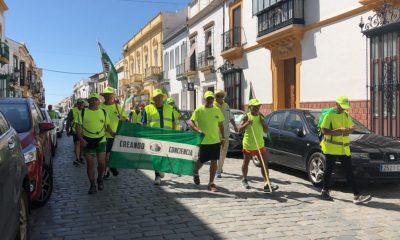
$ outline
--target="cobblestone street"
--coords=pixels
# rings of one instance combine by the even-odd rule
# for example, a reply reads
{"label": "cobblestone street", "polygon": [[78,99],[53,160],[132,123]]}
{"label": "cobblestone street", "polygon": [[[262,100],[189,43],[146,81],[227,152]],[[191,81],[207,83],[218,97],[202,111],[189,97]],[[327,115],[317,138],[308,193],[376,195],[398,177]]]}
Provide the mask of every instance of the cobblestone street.
{"label": "cobblestone street", "polygon": [[374,184],[363,186],[364,192],[373,194],[373,200],[365,205],[358,206],[353,204],[350,189],[339,183],[331,193],[335,202],[327,202],[319,199],[319,192],[306,179],[306,175],[295,171],[276,167],[271,172],[271,180],[280,186],[279,190],[273,194],[263,193],[259,170],[251,164],[249,173],[252,189],[248,190],[243,189],[240,183],[241,159],[227,158],[223,178],[215,180],[220,192],[214,193],[207,191],[206,186],[208,178],[208,166],[203,167],[200,176],[202,184],[195,187],[191,177],[166,174],[161,186],[153,186],[153,173],[149,171],[121,170],[118,177],[111,176],[105,183],[105,190],[94,195],[86,194],[89,186],[86,174],[86,166],[73,167],[72,138],[68,138],[64,135],[60,140],[54,163],[54,190],[49,202],[44,207],[32,210],[31,225],[31,235],[33,240],[58,239],[137,239],[141,238],[152,239],[339,239],[400,239],[400,231],[398,226],[400,221],[400,184]]}

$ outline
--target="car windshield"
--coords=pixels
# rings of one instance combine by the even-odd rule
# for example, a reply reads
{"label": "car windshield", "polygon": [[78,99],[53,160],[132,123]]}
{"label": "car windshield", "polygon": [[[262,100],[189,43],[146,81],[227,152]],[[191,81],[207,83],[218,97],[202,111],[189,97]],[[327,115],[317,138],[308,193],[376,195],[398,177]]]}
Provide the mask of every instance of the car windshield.
{"label": "car windshield", "polygon": [[234,117],[235,124],[238,124],[236,125],[240,124],[244,114],[244,112],[240,111],[232,111],[232,113]]}
{"label": "car windshield", "polygon": [[[313,132],[317,132],[317,126],[321,115],[321,111],[305,111],[305,114],[304,112],[307,121],[310,127]],[[368,129],[358,121],[356,119],[352,118],[353,121],[355,125],[355,130],[351,133],[356,134],[368,134],[372,132]]]}
{"label": "car windshield", "polygon": [[14,129],[19,133],[21,133],[29,131],[31,127],[30,126],[31,121],[29,119],[29,115],[27,107],[25,104],[7,103],[0,103],[0,109],[6,116],[8,120]]}

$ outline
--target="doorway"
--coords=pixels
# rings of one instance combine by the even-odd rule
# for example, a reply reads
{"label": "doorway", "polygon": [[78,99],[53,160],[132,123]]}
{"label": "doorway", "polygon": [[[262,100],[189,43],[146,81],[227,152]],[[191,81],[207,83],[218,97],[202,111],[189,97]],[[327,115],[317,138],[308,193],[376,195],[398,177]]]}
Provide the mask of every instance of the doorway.
{"label": "doorway", "polygon": [[296,108],[296,61],[295,57],[290,59],[284,60],[284,95],[285,103],[284,108]]}

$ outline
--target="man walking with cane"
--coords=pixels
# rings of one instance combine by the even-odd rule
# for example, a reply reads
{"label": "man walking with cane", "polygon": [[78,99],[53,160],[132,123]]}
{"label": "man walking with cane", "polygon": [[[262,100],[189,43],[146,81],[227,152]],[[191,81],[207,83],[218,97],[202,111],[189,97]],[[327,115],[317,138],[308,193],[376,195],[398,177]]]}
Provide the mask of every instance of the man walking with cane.
{"label": "man walking with cane", "polygon": [[263,133],[268,131],[268,126],[265,122],[264,117],[259,111],[261,104],[258,99],[250,99],[248,106],[250,108],[250,112],[245,115],[239,128],[239,132],[244,130],[243,147],[244,158],[242,166],[242,176],[243,176],[241,181],[242,185],[245,189],[250,189],[247,178],[248,170],[248,166],[250,161],[252,157],[257,156],[261,163],[261,173],[263,177],[264,181],[264,192],[270,192],[278,189],[278,186],[270,184],[269,179],[269,174],[267,156],[267,151],[264,146],[264,142]]}
{"label": "man walking with cane", "polygon": [[326,167],[323,178],[323,187],[321,193],[321,199],[331,201],[333,200],[329,193],[329,183],[336,161],[339,160],[345,171],[348,183],[351,185],[354,196],[353,202],[357,204],[371,200],[371,195],[360,195],[357,184],[354,177],[351,160],[351,155],[349,143],[349,134],[354,130],[355,126],[350,116],[346,111],[350,106],[349,99],[345,96],[341,96],[336,99],[336,112],[329,112],[325,115],[321,125],[321,129],[324,135],[324,136],[320,144],[326,159]]}
{"label": "man walking with cane", "polygon": [[215,100],[214,105],[219,108],[224,116],[224,122],[223,120],[224,129],[224,133],[221,137],[221,144],[220,155],[219,157],[217,170],[216,174],[217,178],[221,178],[222,177],[223,169],[224,162],[226,157],[229,145],[230,125],[228,124],[232,124],[236,133],[238,130],[234,120],[234,117],[230,110],[229,106],[224,100],[224,99],[226,95],[225,91],[221,90],[217,90],[215,94]]}

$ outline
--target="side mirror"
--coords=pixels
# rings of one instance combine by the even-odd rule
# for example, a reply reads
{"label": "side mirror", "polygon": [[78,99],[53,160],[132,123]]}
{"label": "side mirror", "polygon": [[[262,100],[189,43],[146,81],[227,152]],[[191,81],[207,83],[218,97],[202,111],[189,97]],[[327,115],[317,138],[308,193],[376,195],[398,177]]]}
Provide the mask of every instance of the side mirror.
{"label": "side mirror", "polygon": [[296,136],[300,137],[304,137],[305,136],[304,131],[301,127],[300,129],[298,128],[294,130],[294,132],[296,135]]}
{"label": "side mirror", "polygon": [[45,122],[41,122],[40,124],[39,122],[39,128],[41,132],[49,131],[55,128],[54,124],[52,123]]}

